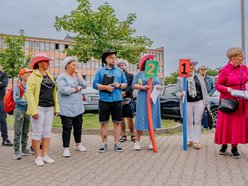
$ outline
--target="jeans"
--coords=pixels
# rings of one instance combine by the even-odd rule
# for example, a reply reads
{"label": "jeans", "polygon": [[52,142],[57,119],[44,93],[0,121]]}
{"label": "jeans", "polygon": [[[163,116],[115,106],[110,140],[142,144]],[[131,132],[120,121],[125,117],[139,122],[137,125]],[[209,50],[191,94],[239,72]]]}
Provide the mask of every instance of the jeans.
{"label": "jeans", "polygon": [[19,151],[20,149],[20,143],[21,145],[22,151],[26,150],[28,138],[29,126],[30,121],[30,117],[31,116],[27,115],[26,111],[22,110],[19,110],[15,109],[14,112],[14,149],[15,151]]}
{"label": "jeans", "polygon": [[63,127],[62,139],[63,141],[63,147],[68,148],[70,144],[70,139],[72,127],[74,128],[73,132],[75,141],[76,143],[80,143],[81,142],[82,126],[83,121],[82,114],[79,115],[75,117],[71,117],[61,116],[60,115]]}
{"label": "jeans", "polygon": [[3,139],[3,141],[8,139],[7,123],[6,121],[7,115],[4,109],[4,102],[1,98],[0,103],[0,124],[1,132],[1,136]]}

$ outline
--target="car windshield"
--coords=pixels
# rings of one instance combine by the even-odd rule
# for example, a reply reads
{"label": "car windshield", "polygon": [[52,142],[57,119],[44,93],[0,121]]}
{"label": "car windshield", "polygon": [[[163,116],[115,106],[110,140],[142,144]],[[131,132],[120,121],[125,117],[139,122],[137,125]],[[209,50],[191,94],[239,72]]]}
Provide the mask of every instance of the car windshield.
{"label": "car windshield", "polygon": [[174,94],[175,93],[177,89],[176,85],[171,85],[173,86],[169,86],[165,87],[163,91],[161,91],[161,95],[167,95]]}

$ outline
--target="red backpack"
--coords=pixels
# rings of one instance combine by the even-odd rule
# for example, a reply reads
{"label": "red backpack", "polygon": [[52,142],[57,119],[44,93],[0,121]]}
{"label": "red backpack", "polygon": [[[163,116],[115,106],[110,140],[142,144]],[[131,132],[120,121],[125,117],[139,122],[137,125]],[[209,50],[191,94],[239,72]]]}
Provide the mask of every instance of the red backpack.
{"label": "red backpack", "polygon": [[[11,89],[10,88],[4,98],[4,108],[7,114],[8,113],[10,115],[14,114],[13,113],[13,111],[15,107],[15,103],[13,97],[13,86]],[[21,84],[21,83],[18,82],[17,84],[20,90],[20,96],[21,98],[24,92],[24,90]]]}

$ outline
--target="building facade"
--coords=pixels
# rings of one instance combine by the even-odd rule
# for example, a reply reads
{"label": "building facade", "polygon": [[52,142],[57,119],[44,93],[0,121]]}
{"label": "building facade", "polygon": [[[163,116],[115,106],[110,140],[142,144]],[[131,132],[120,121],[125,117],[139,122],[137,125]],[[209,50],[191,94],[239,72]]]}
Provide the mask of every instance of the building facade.
{"label": "building facade", "polygon": [[[50,62],[50,72],[56,77],[61,73],[63,72],[62,65],[64,58],[67,56],[65,50],[70,47],[72,43],[71,39],[67,37],[63,40],[52,39],[33,37],[26,37],[24,49],[26,55],[27,55],[31,52],[34,55],[42,52],[47,54],[50,58],[54,59],[54,61]],[[94,80],[96,71],[101,67],[101,62],[98,60],[92,60],[86,63],[78,63],[78,70],[83,76],[87,81],[89,85],[92,85],[93,81]],[[153,49],[147,49],[147,52],[141,54],[141,57],[148,54],[155,55],[155,60],[159,61],[159,67],[158,72],[161,79],[161,81],[164,77],[164,64],[165,66],[164,57],[164,49],[162,46],[161,48]],[[128,72],[135,74],[137,71],[137,64],[130,64],[129,67]],[[4,43],[4,39],[0,37],[0,48],[2,48],[6,47]]]}

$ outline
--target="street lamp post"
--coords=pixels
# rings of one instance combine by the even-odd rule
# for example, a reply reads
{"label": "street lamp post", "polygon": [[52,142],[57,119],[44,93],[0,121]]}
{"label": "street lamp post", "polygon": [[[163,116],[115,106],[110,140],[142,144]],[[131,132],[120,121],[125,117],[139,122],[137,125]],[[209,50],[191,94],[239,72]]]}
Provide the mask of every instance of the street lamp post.
{"label": "street lamp post", "polygon": [[[246,51],[245,50],[245,19],[244,4],[244,0],[241,0],[241,35],[242,47],[243,52],[244,50],[244,55]],[[244,59],[244,64],[246,64],[246,59]]]}

